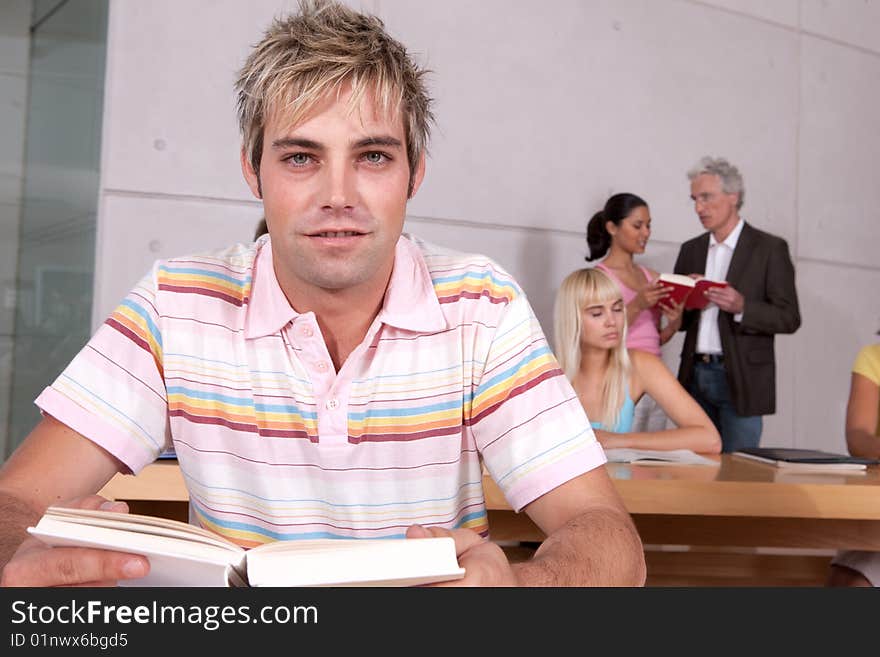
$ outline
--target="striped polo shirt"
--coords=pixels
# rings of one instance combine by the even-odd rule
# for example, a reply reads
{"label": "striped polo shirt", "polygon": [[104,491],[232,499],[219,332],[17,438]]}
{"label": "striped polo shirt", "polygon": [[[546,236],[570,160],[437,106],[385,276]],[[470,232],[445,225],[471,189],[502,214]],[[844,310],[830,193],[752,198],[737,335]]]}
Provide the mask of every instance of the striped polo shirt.
{"label": "striped polo shirt", "polygon": [[191,520],[247,548],[272,540],[361,537],[401,537],[411,524],[469,528],[489,534],[481,478],[483,463],[516,510],[570,479],[606,462],[574,390],[561,372],[525,296],[510,275],[485,256],[457,254],[403,234],[397,245],[393,270],[382,307],[363,340],[336,373],[313,312],[296,313],[275,278],[269,236],[215,253],[158,261],[62,373],[36,400],[39,407],[110,452],[135,473],[173,445],[190,495]]}

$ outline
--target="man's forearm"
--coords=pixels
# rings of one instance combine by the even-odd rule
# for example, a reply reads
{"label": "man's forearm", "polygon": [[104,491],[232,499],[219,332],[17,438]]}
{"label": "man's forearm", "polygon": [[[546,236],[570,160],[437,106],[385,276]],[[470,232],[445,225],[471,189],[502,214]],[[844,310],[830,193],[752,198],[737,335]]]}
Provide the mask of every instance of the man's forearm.
{"label": "man's forearm", "polygon": [[570,521],[546,539],[531,560],[512,566],[521,586],[644,586],[646,574],[643,546],[630,517],[616,510],[603,508],[590,511]]}
{"label": "man's forearm", "polygon": [[23,501],[6,493],[0,492],[0,525],[3,529],[0,533],[0,571],[4,567],[27,536],[26,528],[35,524],[39,519],[41,514]]}

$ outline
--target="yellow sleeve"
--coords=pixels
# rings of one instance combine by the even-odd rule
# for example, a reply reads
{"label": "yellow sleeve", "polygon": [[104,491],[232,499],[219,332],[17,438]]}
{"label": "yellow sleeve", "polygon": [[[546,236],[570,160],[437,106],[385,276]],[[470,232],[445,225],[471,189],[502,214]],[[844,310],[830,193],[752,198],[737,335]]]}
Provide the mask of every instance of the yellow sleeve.
{"label": "yellow sleeve", "polygon": [[852,369],[853,372],[864,376],[878,385],[880,385],[880,344],[875,344],[863,347],[857,356]]}

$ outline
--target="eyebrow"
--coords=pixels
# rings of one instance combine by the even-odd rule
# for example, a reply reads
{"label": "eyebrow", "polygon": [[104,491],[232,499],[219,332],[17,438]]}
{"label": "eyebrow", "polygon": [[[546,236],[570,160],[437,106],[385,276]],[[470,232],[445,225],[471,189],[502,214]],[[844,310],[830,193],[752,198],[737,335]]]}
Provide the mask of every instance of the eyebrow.
{"label": "eyebrow", "polygon": [[[288,148],[303,148],[309,150],[315,150],[319,151],[325,148],[322,144],[313,140],[305,138],[288,137],[284,137],[272,141],[272,148],[276,150],[282,150]],[[391,136],[372,136],[360,140],[351,145],[355,149],[359,149],[372,146],[384,146],[388,147],[401,148],[403,144],[399,139]]]}
{"label": "eyebrow", "polygon": [[273,149],[278,150],[295,147],[311,150],[322,150],[323,146],[319,143],[315,141],[303,138],[284,137],[273,141],[272,146]]}
{"label": "eyebrow", "polygon": [[398,139],[391,136],[376,136],[372,137],[368,137],[359,141],[354,143],[353,146],[357,149],[372,146],[383,146],[400,148],[404,144]]}
{"label": "eyebrow", "polygon": [[[603,309],[607,304],[603,303],[601,304],[596,304],[586,307],[585,310],[599,309]],[[624,303],[622,298],[619,298],[610,303],[613,306]]]}

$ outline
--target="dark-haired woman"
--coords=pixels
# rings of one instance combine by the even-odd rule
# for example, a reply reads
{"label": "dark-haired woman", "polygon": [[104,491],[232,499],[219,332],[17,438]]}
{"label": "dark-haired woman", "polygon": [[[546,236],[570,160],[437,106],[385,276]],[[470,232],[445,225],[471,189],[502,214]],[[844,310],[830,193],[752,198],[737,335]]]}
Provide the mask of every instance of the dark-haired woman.
{"label": "dark-haired woman", "polygon": [[[603,260],[595,265],[610,276],[620,287],[626,307],[627,321],[629,328],[626,345],[628,349],[648,352],[658,357],[662,354],[660,347],[674,335],[680,325],[683,304],[677,305],[663,300],[667,293],[657,281],[659,273],[646,267],[637,265],[634,260],[635,255],[644,253],[651,231],[651,219],[649,207],[641,197],[630,193],[619,193],[610,197],[603,208],[592,217],[587,228],[587,241],[590,251],[586,261]],[[665,428],[666,416],[652,398],[645,396],[636,409],[636,428],[647,431],[658,431]],[[661,328],[661,317],[666,317],[666,324]]]}

